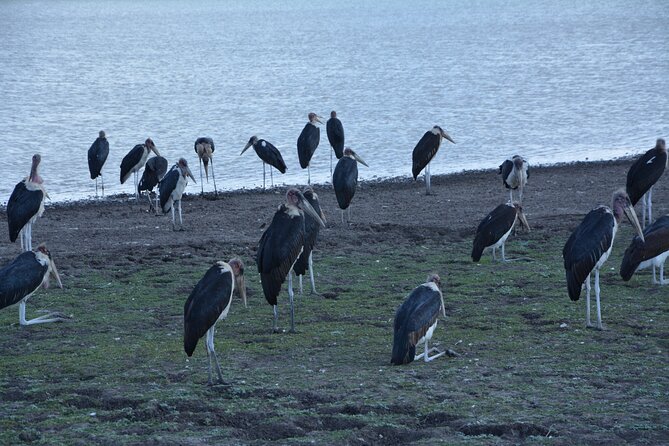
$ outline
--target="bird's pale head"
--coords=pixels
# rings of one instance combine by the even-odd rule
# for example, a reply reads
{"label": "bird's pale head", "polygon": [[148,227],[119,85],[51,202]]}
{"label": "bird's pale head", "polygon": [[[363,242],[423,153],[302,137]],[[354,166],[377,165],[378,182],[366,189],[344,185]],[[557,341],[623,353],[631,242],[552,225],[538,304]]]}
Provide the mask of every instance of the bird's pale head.
{"label": "bird's pale head", "polygon": [[428,275],[426,283],[427,282],[431,282],[436,284],[438,286],[436,287],[441,287],[441,280],[439,275],[435,273],[432,273]]}
{"label": "bird's pale head", "polygon": [[57,269],[50,252],[47,248],[45,243],[41,243],[36,249],[35,252],[42,255],[48,259],[48,272],[43,281],[42,286],[46,289],[48,289],[50,285],[50,278],[53,277],[57,282],[59,288],[63,288],[62,282]]}
{"label": "bird's pale head", "polygon": [[628,195],[624,189],[620,189],[613,193],[612,205],[611,208],[617,222],[620,223],[623,215],[627,217],[630,223],[634,227],[642,241],[645,241],[642,229],[635,211],[630,199]]}
{"label": "bird's pale head", "polygon": [[195,182],[197,182],[196,181],[190,169],[189,168],[187,161],[185,158],[180,158],[177,164],[178,167],[181,172],[181,174],[184,178],[189,177]]}
{"label": "bird's pale head", "polygon": [[521,227],[525,228],[528,232],[530,231],[530,227],[522,207],[518,202],[514,202],[513,205],[516,210],[517,220]]}
{"label": "bird's pale head", "polygon": [[440,126],[436,125],[431,130],[435,135],[439,135],[442,137],[455,144],[455,142]]}
{"label": "bird's pale head", "polygon": [[315,125],[316,122],[322,123],[322,121],[320,121],[320,118],[316,113],[310,112],[308,115],[309,122]]}
{"label": "bird's pale head", "polygon": [[320,205],[319,199],[317,194],[311,187],[307,186],[303,191],[303,195],[308,202],[310,203],[313,208],[319,215],[324,224],[326,222],[326,218],[322,209]]}
{"label": "bird's pale head", "polygon": [[336,111],[332,110],[334,111],[331,111],[330,116],[332,118],[336,118],[337,116],[337,115]]}
{"label": "bird's pale head", "polygon": [[666,147],[665,140],[661,138],[658,138],[656,142],[656,148],[662,150],[662,151],[666,151]]}
{"label": "bird's pale head", "polygon": [[237,290],[237,294],[242,298],[246,305],[246,291],[244,271],[244,265],[241,259],[237,258],[232,258],[228,263],[232,269],[233,274],[235,282],[235,290]]}

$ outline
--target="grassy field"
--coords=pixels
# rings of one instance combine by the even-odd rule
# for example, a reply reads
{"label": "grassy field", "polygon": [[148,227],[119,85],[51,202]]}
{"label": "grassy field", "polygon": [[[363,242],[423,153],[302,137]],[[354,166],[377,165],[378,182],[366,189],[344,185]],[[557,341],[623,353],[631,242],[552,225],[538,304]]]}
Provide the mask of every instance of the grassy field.
{"label": "grassy field", "polygon": [[[349,252],[315,252],[318,289],[328,297],[297,296],[297,334],[271,334],[271,308],[264,300],[253,261],[247,257],[248,309],[236,298],[227,320],[219,323],[215,342],[228,386],[207,387],[206,350],[201,342],[192,358],[187,358],[182,347],[183,303],[214,257],[197,261],[165,255],[154,261],[138,261],[136,269],[87,269],[63,279],[65,290],[39,291],[28,303],[29,318],[40,308],[60,310],[74,317],[66,323],[20,328],[16,306],[0,312],[0,444],[160,445],[239,444],[456,444],[659,444],[669,442],[668,362],[669,338],[669,288],[651,285],[647,270],[624,284],[616,272],[632,230],[624,226],[601,278],[605,332],[584,329],[585,303],[568,301],[560,252],[568,234],[537,231],[509,239],[506,255],[522,259],[505,264],[493,263],[487,255],[479,265],[470,262],[470,240],[418,246],[381,242]],[[431,271],[443,276],[447,318],[441,321],[432,340],[435,347],[454,350],[461,356],[398,367],[389,365],[394,311],[404,298]],[[280,327],[290,324],[286,292],[280,296]],[[235,253],[223,252],[218,258],[227,259]]]}

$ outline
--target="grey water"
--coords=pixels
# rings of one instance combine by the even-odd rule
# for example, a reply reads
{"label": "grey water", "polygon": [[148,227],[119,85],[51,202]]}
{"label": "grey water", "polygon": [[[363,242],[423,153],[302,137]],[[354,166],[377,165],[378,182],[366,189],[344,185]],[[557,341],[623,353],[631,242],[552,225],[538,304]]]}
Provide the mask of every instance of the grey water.
{"label": "grey water", "polygon": [[[185,156],[199,182],[198,160],[192,145],[198,136],[211,136],[216,144],[214,164],[218,189],[254,188],[262,185],[262,164],[253,151],[238,156],[252,134],[268,140],[280,148],[289,170],[284,176],[275,171],[274,184],[306,184],[307,174],[297,162],[296,140],[311,110],[326,118],[335,109],[345,127],[347,143],[370,164],[360,168],[360,178],[411,177],[411,151],[424,132],[436,124],[442,126],[458,144],[443,143],[432,164],[432,174],[496,167],[509,155],[522,154],[533,164],[606,159],[640,153],[652,147],[657,137],[669,137],[669,1],[638,0],[398,1],[280,1],[258,0],[200,1],[143,1],[30,0],[0,1],[0,202],[6,202],[15,184],[29,173],[32,153],[42,154],[41,174],[53,202],[94,196],[94,182],[89,178],[86,153],[101,128],[106,131],[112,152],[103,170],[107,195],[132,191],[132,183],[119,184],[119,165],[124,154],[150,136],[170,163]],[[311,168],[312,183],[330,181],[330,148],[323,128]],[[201,186],[190,183],[186,192],[199,192]]]}

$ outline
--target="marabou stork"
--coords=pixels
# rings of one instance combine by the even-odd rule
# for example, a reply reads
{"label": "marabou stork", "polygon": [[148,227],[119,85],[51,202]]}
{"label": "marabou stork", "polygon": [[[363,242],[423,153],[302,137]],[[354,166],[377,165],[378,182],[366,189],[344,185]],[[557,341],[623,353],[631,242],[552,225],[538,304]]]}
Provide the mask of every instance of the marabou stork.
{"label": "marabou stork", "polygon": [[157,212],[156,208],[158,205],[158,197],[156,193],[156,206],[154,207],[151,198],[151,194],[155,186],[157,185],[167,172],[168,162],[163,156],[156,156],[147,160],[143,173],[138,186],[138,194],[141,194],[145,189],[147,192],[147,197],[150,206],[149,211]]}
{"label": "marabou stork", "polygon": [[590,277],[593,269],[595,273],[595,287],[597,311],[597,328],[602,330],[600,299],[599,270],[609,257],[618,227],[624,213],[637,231],[643,242],[644,238],[641,227],[628,195],[624,190],[615,191],[613,196],[612,207],[601,206],[589,212],[568,239],[563,249],[563,257],[569,296],[572,301],[577,301],[580,296],[584,282],[586,287],[586,323],[588,327],[592,326],[590,320]]}
{"label": "marabou stork", "polygon": [[215,326],[218,321],[227,317],[232,301],[233,292],[237,290],[245,300],[244,266],[240,259],[233,259],[228,263],[219,260],[207,271],[202,279],[198,282],[189,296],[184,306],[184,349],[187,355],[191,358],[199,339],[206,335],[206,346],[209,366],[208,371],[208,384],[213,386],[212,373],[212,357],[215,364],[219,384],[223,383],[221,368],[214,347]]}
{"label": "marabou stork", "polygon": [[162,179],[158,184],[159,190],[160,206],[164,214],[172,210],[172,222],[173,230],[176,230],[175,213],[174,207],[178,204],[178,209],[180,224],[179,230],[183,230],[182,212],[181,203],[182,195],[188,182],[188,176],[196,183],[194,176],[188,166],[187,162],[184,158],[180,158],[179,160]]}
{"label": "marabou stork", "polygon": [[26,300],[41,286],[46,289],[49,287],[49,278],[53,277],[57,282],[58,286],[62,289],[62,283],[50,253],[43,242],[35,251],[25,251],[15,258],[11,263],[0,269],[0,309],[19,303],[19,317],[20,325],[29,325],[67,320],[66,317],[58,313],[51,313],[26,321]]}
{"label": "marabou stork", "polygon": [[[305,232],[304,249],[296,261],[293,269],[299,280],[299,293],[303,294],[303,288],[302,279],[307,269],[309,270],[311,287],[311,294],[318,294],[316,290],[315,285],[313,266],[313,249],[320,230],[320,223],[308,213],[304,215],[305,223]],[[322,222],[326,224],[326,219],[319,202],[318,195],[309,186],[302,191],[305,198],[320,217]]]}
{"label": "marabou stork", "polygon": [[529,225],[521,207],[519,203],[506,203],[498,206],[485,217],[480,223],[477,229],[472,251],[472,260],[476,262],[480,261],[483,251],[488,248],[491,248],[493,260],[497,260],[496,255],[496,249],[501,246],[502,261],[506,263],[505,250],[505,243],[517,222],[529,231]]}
{"label": "marabou stork", "polygon": [[96,183],[96,197],[98,194],[98,183],[97,178],[101,176],[102,194],[104,196],[104,178],[101,171],[105,162],[106,162],[109,152],[109,144],[106,138],[105,132],[101,130],[99,133],[99,137],[93,142],[88,151],[88,165],[91,179],[94,179]]}
{"label": "marabou stork", "polygon": [[[636,270],[645,268],[652,265],[653,269],[653,283],[662,285],[669,284],[669,280],[664,280],[664,264],[669,255],[669,214],[659,218],[651,225],[647,227],[643,231],[645,242],[641,240],[638,236],[634,237],[630,245],[625,252],[620,268],[620,274],[624,281],[629,281]],[[660,273],[660,279],[658,283],[656,276],[656,267],[659,267]]]}
{"label": "marabou stork", "polygon": [[151,138],[147,138],[144,144],[138,144],[133,147],[123,159],[120,166],[120,180],[121,184],[125,183],[131,174],[134,174],[134,190],[136,194],[136,198],[139,199],[139,195],[137,191],[138,182],[137,173],[144,165],[151,151],[153,151],[157,156],[161,156]]}
{"label": "marabou stork", "polygon": [[[258,139],[257,136],[252,136],[240,154],[240,157],[250,146],[254,149],[259,158],[263,161],[263,190],[265,190],[266,175],[265,170],[265,165],[268,164],[278,170],[283,174],[286,172],[286,165],[279,150],[274,145],[263,139]],[[273,188],[273,172],[270,167],[271,183]]]}
{"label": "marabou stork", "polygon": [[666,168],[669,161],[666,147],[664,139],[657,139],[655,147],[649,150],[636,161],[633,164],[630,168],[627,175],[626,190],[633,206],[642,198],[642,224],[645,228],[646,221],[650,224],[652,220],[652,188],[661,176]]}
{"label": "marabou stork", "polygon": [[338,204],[341,210],[341,215],[342,223],[344,223],[344,211],[348,208],[348,221],[350,222],[351,218],[350,211],[350,204],[356,191],[358,182],[358,171],[357,162],[369,167],[364,160],[360,157],[351,149],[347,147],[344,151],[342,158],[338,161],[333,174],[333,185]]}
{"label": "marabou stork", "polygon": [[38,168],[41,161],[41,157],[38,153],[32,156],[32,163],[30,175],[16,185],[7,203],[7,217],[10,241],[15,242],[20,233],[22,250],[27,251],[32,251],[32,226],[36,219],[42,215],[44,211],[44,198],[50,198],[43,185],[43,180],[38,173]]}
{"label": "marabou stork", "polygon": [[426,195],[431,193],[430,172],[430,162],[436,154],[440,146],[442,137],[455,144],[454,140],[440,127],[435,125],[431,130],[426,132],[414,148],[412,156],[413,161],[412,170],[414,180],[416,180],[421,171],[425,168]]}
{"label": "marabou stork", "polygon": [[316,125],[323,122],[319,120],[322,118],[313,112],[308,114],[309,122],[306,124],[298,138],[297,143],[297,147],[299,162],[302,169],[308,169],[308,184],[310,184],[310,161],[320,141],[320,128]]}
{"label": "marabou stork", "polygon": [[519,195],[518,202],[522,205],[523,194],[525,186],[530,175],[529,168],[529,164],[520,155],[516,155],[509,159],[505,160],[499,167],[499,172],[502,176],[503,185],[509,190],[510,196],[510,201],[513,202],[513,190],[519,190]]}
{"label": "marabou stork", "polygon": [[[336,111],[331,111],[330,118],[326,124],[326,131],[329,142],[335,154],[337,159],[342,159],[345,141],[344,129],[341,122],[337,117]],[[332,162],[332,151],[330,154],[330,170],[331,176],[333,171]]]}
{"label": "marabou stork", "polygon": [[203,185],[204,183],[202,177],[202,164],[204,164],[204,169],[207,182],[208,182],[208,166],[210,162],[211,164],[212,175],[215,191],[215,195],[217,198],[217,190],[215,182],[215,178],[213,164],[213,154],[215,150],[213,139],[208,137],[201,137],[196,139],[194,146],[195,151],[199,157],[200,165],[201,189],[201,195],[204,196]]}
{"label": "marabou stork", "polygon": [[280,205],[273,218],[272,222],[263,234],[259,242],[256,260],[264,294],[268,303],[273,306],[274,317],[273,324],[273,331],[278,333],[278,321],[277,298],[284,280],[288,277],[288,288],[291,310],[291,332],[294,332],[294,296],[292,286],[292,269],[297,259],[303,250],[305,241],[305,223],[304,212],[311,215],[321,226],[326,227],[320,217],[299,190],[292,188],[287,191],[285,204]]}
{"label": "marabou stork", "polygon": [[[425,362],[431,361],[447,353],[441,352],[430,357],[429,353],[439,350],[435,348],[429,348],[428,344],[438,323],[440,312],[445,318],[445,309],[443,295],[440,289],[441,284],[440,278],[436,273],[428,276],[427,282],[416,287],[397,310],[394,322],[394,336],[391,363],[395,365],[407,364],[415,360],[423,358]],[[415,356],[417,345],[424,342],[424,352]]]}

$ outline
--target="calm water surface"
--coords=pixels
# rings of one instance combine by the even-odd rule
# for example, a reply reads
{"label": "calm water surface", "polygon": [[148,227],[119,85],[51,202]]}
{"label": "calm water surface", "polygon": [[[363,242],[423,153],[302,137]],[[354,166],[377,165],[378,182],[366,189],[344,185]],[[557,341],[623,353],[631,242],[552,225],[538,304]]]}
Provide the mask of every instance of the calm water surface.
{"label": "calm water surface", "polygon": [[[192,142],[199,136],[211,136],[216,142],[215,164],[219,189],[261,186],[263,166],[253,151],[238,156],[251,134],[268,140],[281,148],[289,173],[275,176],[275,183],[306,183],[306,172],[299,169],[295,143],[310,110],[327,117],[336,109],[346,129],[347,143],[371,165],[360,169],[361,179],[410,175],[411,150],[423,133],[437,123],[446,129],[458,144],[443,146],[432,165],[432,174],[498,166],[504,158],[519,152],[535,164],[616,157],[648,150],[657,137],[669,138],[669,2],[661,1],[426,1],[275,2],[269,1],[116,1],[49,1],[0,1],[0,199],[5,203],[17,181],[28,174],[32,153],[42,153],[42,176],[54,202],[94,195],[94,183],[89,178],[85,153],[101,128],[108,132],[111,152],[104,171],[107,194],[132,191],[131,184],[119,185],[119,161],[133,146],[150,136],[171,164],[184,155],[200,180]],[[321,142],[312,162],[312,180],[325,183],[329,178],[329,148],[323,127]],[[188,192],[199,192],[199,185],[189,185]]]}

